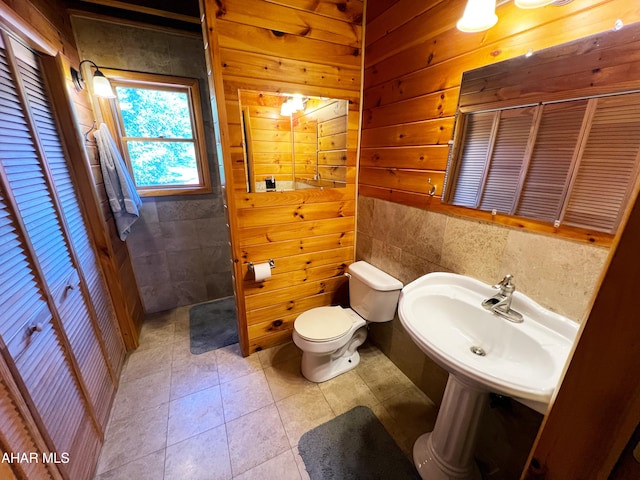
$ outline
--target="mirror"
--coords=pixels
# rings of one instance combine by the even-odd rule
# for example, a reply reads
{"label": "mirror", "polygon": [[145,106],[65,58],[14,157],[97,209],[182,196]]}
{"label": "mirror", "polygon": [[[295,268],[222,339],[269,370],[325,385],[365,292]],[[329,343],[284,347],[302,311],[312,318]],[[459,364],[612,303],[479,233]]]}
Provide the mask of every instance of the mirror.
{"label": "mirror", "polygon": [[566,227],[583,229],[590,242],[595,234],[614,235],[635,184],[636,173],[640,167],[640,81],[618,60],[632,54],[638,48],[635,39],[640,29],[631,27],[623,32],[607,32],[465,72],[462,78],[453,144],[446,176],[443,203],[474,209],[533,220],[538,227],[557,230]]}
{"label": "mirror", "polygon": [[244,90],[239,90],[239,99],[241,113],[247,192],[287,191],[312,188],[345,187],[347,175],[348,112],[349,102],[345,100]]}

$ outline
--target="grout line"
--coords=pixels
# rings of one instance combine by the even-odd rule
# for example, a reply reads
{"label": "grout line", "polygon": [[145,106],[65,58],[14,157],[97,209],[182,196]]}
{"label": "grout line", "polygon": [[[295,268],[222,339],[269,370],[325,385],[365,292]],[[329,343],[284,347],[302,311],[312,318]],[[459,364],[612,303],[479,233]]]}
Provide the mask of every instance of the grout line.
{"label": "grout line", "polygon": [[[258,357],[256,362],[252,362],[247,359],[236,359],[230,358],[231,362],[248,362],[251,371],[245,372],[241,369],[242,374],[236,377],[234,376],[225,382],[221,382],[220,356],[222,355],[219,350],[214,353],[212,357],[215,361],[215,372],[217,376],[217,384],[207,386],[172,399],[171,395],[174,378],[174,369],[179,363],[176,359],[176,355],[179,351],[179,349],[184,348],[183,339],[185,329],[177,327],[178,322],[182,322],[185,320],[179,317],[174,311],[172,319],[173,325],[173,341],[170,343],[171,347],[171,355],[169,377],[169,397],[167,411],[164,454],[163,467],[163,479],[170,480],[166,476],[169,443],[169,421],[171,413],[171,404],[172,402],[217,386],[219,390],[221,415],[225,431],[228,467],[233,479],[247,472],[242,472],[238,475],[234,475],[229,442],[230,442],[228,424],[247,415],[255,413],[257,410],[253,410],[233,419],[228,420],[222,399],[222,395],[223,385],[261,371],[266,381],[271,400],[268,404],[264,405],[258,409],[271,408],[275,407],[277,412],[279,421],[289,445],[289,449],[296,465],[296,470],[301,478],[306,478],[308,475],[304,462],[298,463],[297,445],[292,447],[285,425],[282,412],[278,404],[300,392],[293,391],[277,401],[275,399],[274,388],[270,382],[266,374],[266,369],[270,368],[275,372],[275,366],[280,363],[284,364],[288,362],[299,362],[301,357],[293,358],[286,358],[279,362],[272,363],[273,358],[268,356],[266,351],[257,353]],[[371,392],[375,404],[371,407],[375,408],[379,407],[386,411],[389,419],[394,423],[398,422],[378,397],[365,379],[358,370],[364,368],[359,366],[353,370],[366,388]],[[336,408],[330,403],[324,390],[319,387],[318,384],[314,384],[321,394],[323,399],[329,407],[332,416],[329,420],[338,416],[336,412]],[[173,445],[177,445],[205,432],[219,427],[220,425],[211,428],[193,435]],[[271,460],[276,457],[273,457],[251,468],[255,468]],[[408,387],[400,392],[396,392],[396,395],[408,390]],[[128,366],[128,360],[124,369],[123,367],[123,374]],[[368,367],[375,367],[375,361]],[[166,348],[166,344],[158,345],[159,346]],[[275,379],[277,380],[279,374],[276,373]],[[370,378],[375,384],[375,378]],[[288,375],[288,370],[286,370],[285,377]],[[340,402],[336,402],[336,406],[339,406]],[[138,458],[127,463],[139,460]]]}
{"label": "grout line", "polygon": [[231,457],[231,453],[229,445],[230,441],[226,415],[224,405],[222,390],[222,386],[219,366],[220,366],[217,349],[214,353],[214,357],[216,361],[216,371],[218,378],[218,382],[220,398],[220,405],[225,433],[226,447],[228,462],[229,471],[232,479],[234,477],[232,461]]}
{"label": "grout line", "polygon": [[[169,379],[169,395],[167,413],[167,418],[165,436],[164,460],[163,467],[163,480],[166,474],[167,451],[169,447],[169,437],[168,439],[169,431],[169,423],[171,411],[171,387],[173,380],[173,373],[174,351],[174,341],[171,344],[171,357]],[[174,327],[173,332],[173,339],[175,342],[175,312],[173,315],[172,322]]]}
{"label": "grout line", "polygon": [[[162,475],[162,479],[165,480],[166,474],[167,453],[167,449],[168,449],[165,445],[164,451],[163,468]],[[169,480],[171,479],[166,479]]]}

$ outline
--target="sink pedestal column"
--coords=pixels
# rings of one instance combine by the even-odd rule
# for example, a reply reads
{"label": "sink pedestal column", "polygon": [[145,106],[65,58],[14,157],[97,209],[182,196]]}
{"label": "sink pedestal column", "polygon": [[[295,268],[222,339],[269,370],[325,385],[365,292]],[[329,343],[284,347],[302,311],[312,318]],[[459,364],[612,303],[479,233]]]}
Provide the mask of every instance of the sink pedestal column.
{"label": "sink pedestal column", "polygon": [[477,433],[482,412],[488,401],[488,392],[476,385],[467,382],[450,373],[441,406],[439,411],[433,431],[420,436],[414,445],[413,452],[414,463],[422,479],[427,480],[480,480],[480,474],[474,460],[474,456]]}

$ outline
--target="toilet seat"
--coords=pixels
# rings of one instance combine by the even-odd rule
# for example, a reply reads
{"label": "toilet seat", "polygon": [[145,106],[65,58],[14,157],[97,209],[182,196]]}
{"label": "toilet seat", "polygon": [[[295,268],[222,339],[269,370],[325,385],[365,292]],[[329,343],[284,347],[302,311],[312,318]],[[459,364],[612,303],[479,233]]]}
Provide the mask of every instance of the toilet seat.
{"label": "toilet seat", "polygon": [[294,329],[299,336],[307,341],[316,342],[327,342],[341,337],[348,333],[353,324],[353,318],[341,306],[331,306],[329,307],[318,307],[307,311],[298,316],[294,323]]}

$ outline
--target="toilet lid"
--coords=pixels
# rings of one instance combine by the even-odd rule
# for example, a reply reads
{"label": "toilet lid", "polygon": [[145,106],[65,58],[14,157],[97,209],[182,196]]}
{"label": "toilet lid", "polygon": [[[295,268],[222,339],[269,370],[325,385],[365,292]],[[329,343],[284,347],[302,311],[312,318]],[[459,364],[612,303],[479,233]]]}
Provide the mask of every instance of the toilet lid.
{"label": "toilet lid", "polygon": [[340,337],[347,333],[353,324],[353,320],[349,314],[340,306],[335,306],[331,307],[318,307],[307,311],[298,316],[294,323],[294,330],[303,338],[310,341],[329,341]]}

